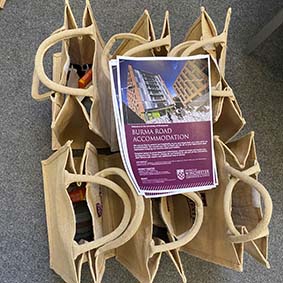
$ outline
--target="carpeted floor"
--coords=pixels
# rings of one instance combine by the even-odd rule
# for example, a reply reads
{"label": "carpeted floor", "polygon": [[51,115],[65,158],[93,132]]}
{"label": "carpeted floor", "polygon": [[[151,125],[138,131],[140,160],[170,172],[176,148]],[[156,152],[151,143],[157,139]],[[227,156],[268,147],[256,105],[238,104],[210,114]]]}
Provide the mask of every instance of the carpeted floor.
{"label": "carpeted floor", "polygon": [[[0,111],[0,157],[0,279],[1,283],[25,283],[39,282],[58,283],[63,281],[49,268],[49,260],[41,168],[40,161],[47,158],[51,153],[50,144],[50,101],[40,103],[32,100],[30,94],[35,52],[41,41],[63,24],[63,0],[50,1],[8,0],[4,10],[0,10],[0,92],[1,96]],[[181,1],[106,1],[98,0],[92,2],[97,21],[105,40],[115,33],[129,30],[146,7],[151,14],[157,33],[161,30],[164,13],[167,8],[170,12],[170,21],[174,44],[181,41],[188,28],[199,15],[199,6],[204,5],[220,31],[223,26],[226,10],[230,4],[233,10],[229,34],[229,44],[226,77],[233,88],[247,122],[244,133],[255,129],[258,155],[262,170],[260,180],[268,187],[274,203],[274,211],[270,229],[270,256],[271,270],[267,270],[252,260],[249,256],[245,256],[244,273],[238,273],[197,259],[186,255],[181,255],[189,282],[283,282],[282,268],[283,248],[283,189],[282,159],[283,129],[283,80],[282,76],[283,66],[282,57],[283,35],[283,26],[279,29],[250,56],[245,55],[244,49],[250,38],[282,8],[282,0],[259,1],[255,0],[215,1]],[[134,278],[114,260],[108,260],[103,282],[137,282]],[[171,262],[164,254],[155,282],[181,282]],[[71,4],[79,23],[84,5],[83,1],[71,0]],[[90,282],[88,273],[84,272],[84,282]]]}

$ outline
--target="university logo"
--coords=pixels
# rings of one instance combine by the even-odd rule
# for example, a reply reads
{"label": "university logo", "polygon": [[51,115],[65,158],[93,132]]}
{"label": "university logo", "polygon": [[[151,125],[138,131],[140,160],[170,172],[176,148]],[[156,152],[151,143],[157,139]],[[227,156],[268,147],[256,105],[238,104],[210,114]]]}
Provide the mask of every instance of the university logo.
{"label": "university logo", "polygon": [[180,180],[184,180],[185,178],[185,173],[184,169],[178,169],[176,170],[177,178]]}

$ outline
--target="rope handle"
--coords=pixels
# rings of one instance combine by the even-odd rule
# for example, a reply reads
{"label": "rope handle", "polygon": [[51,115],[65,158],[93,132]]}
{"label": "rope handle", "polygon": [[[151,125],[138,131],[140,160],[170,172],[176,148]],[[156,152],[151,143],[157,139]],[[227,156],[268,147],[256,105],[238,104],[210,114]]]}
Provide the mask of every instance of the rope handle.
{"label": "rope handle", "polygon": [[[259,165],[257,164],[249,169],[242,172],[232,167],[226,162],[225,168],[231,176],[230,180],[226,188],[224,196],[224,214],[227,226],[232,233],[230,237],[231,242],[236,243],[242,243],[246,242],[260,238],[264,235],[268,234],[268,226],[271,219],[272,213],[272,200],[268,192],[264,186],[255,179],[249,176],[258,172],[259,172]],[[264,211],[263,217],[253,230],[247,233],[242,235],[236,228],[233,222],[231,211],[232,193],[235,186],[240,180],[258,191],[261,196],[263,200],[265,210]]]}
{"label": "rope handle", "polygon": [[101,58],[102,60],[102,69],[106,77],[110,78],[110,76],[108,66],[108,61],[113,55],[111,54],[111,50],[116,41],[121,40],[132,40],[142,44],[148,43],[150,41],[138,35],[131,33],[120,33],[114,35],[109,39],[104,48],[103,51]]}
{"label": "rope handle", "polygon": [[69,185],[72,183],[82,182],[91,183],[95,183],[101,185],[105,188],[114,191],[121,199],[123,203],[124,209],[124,213],[121,221],[117,228],[113,231],[105,236],[90,242],[80,245],[77,244],[74,248],[74,254],[75,258],[80,254],[84,253],[90,250],[95,249],[108,243],[114,240],[120,236],[127,228],[130,221],[131,215],[131,204],[129,198],[124,190],[118,185],[112,181],[101,176],[100,172],[92,176],[91,175],[73,174],[65,170],[65,185]]}
{"label": "rope handle", "polygon": [[117,40],[124,40],[124,39],[136,41],[137,42],[141,44],[137,46],[132,48],[125,53],[120,55],[129,56],[133,56],[138,53],[144,51],[153,49],[162,46],[170,46],[171,42],[170,35],[160,39],[152,41],[147,40],[140,36],[135,34],[129,33],[121,33],[113,36],[112,36],[106,44],[102,54],[102,67],[103,71],[107,78],[110,78],[109,70],[108,65],[108,60],[112,57],[111,52],[111,50],[114,44]]}
{"label": "rope handle", "polygon": [[[89,27],[58,31],[50,36],[41,43],[37,51],[35,58],[35,67],[33,76],[32,91],[32,97],[36,100],[42,101],[48,99],[52,93],[56,92],[63,93],[76,96],[84,96],[93,97],[93,85],[86,89],[82,89],[69,87],[64,86],[57,83],[48,78],[45,72],[43,64],[43,60],[46,53],[49,49],[57,43],[61,41],[75,37],[84,36],[88,35],[95,41],[96,39],[94,35],[95,33],[95,29],[94,25],[89,26]],[[39,94],[39,82],[41,82],[52,91],[49,91],[43,94]]]}
{"label": "rope handle", "polygon": [[[199,230],[202,224],[203,220],[204,211],[203,210],[203,204],[201,199],[197,194],[193,192],[188,192],[190,193],[183,193],[184,196],[190,199],[195,203],[196,209],[196,217],[193,226],[187,231],[177,236],[177,240],[173,242],[157,245],[153,245],[151,248],[151,256],[157,253],[165,252],[166,251],[180,248],[189,242],[195,237]],[[166,198],[165,197],[160,200],[165,202]]]}
{"label": "rope handle", "polygon": [[131,182],[127,174],[123,169],[111,167],[103,170],[98,173],[99,176],[105,178],[109,176],[117,175],[123,179],[130,189],[135,203],[134,207],[135,206],[131,220],[128,226],[122,235],[118,238],[106,244],[98,249],[95,254],[97,256],[104,253],[104,252],[118,247],[122,245],[132,238],[135,234],[140,226],[143,218],[144,212],[144,201],[142,196],[137,195],[136,191]]}

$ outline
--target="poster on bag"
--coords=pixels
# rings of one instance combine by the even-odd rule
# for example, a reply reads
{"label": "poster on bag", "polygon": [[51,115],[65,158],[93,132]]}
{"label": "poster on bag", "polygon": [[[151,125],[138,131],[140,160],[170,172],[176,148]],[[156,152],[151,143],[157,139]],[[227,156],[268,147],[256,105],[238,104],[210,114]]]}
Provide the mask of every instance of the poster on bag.
{"label": "poster on bag", "polygon": [[209,56],[205,55],[179,58],[162,57],[146,58],[120,57],[110,63],[112,83],[112,93],[120,150],[125,164],[125,168],[139,193],[150,197],[173,194],[182,192],[204,190],[214,188],[217,183],[217,179],[214,158],[212,130],[212,115],[209,66]]}

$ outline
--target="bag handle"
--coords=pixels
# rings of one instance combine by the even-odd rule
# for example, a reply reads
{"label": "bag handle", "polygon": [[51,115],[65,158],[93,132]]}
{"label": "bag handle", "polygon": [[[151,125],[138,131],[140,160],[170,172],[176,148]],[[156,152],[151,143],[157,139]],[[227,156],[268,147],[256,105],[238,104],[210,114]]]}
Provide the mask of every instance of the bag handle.
{"label": "bag handle", "polygon": [[170,47],[171,43],[170,37],[168,34],[166,37],[143,44],[135,47],[127,51],[124,55],[125,56],[133,56],[133,55],[138,53],[144,51],[156,48],[163,46],[165,46]]}
{"label": "bag handle", "polygon": [[[203,48],[207,45],[220,44],[225,44],[227,38],[225,32],[224,32],[219,35],[214,37],[205,39],[192,44],[189,42],[187,42],[189,46],[182,52],[181,57],[189,56],[192,52],[198,49]],[[184,46],[183,47],[184,49]]]}
{"label": "bag handle", "polygon": [[200,48],[205,48],[206,45],[210,45],[219,44],[226,45],[227,41],[228,29],[230,23],[231,15],[231,8],[229,8],[226,16],[224,28],[221,34],[217,36],[205,39],[199,41],[194,44],[191,44],[189,40],[188,43],[188,48],[184,50],[181,56],[188,56],[194,51]]}
{"label": "bag handle", "polygon": [[107,78],[110,78],[108,63],[108,61],[111,56],[111,50],[114,44],[117,40],[126,39],[133,40],[138,42],[142,44],[132,48],[123,54],[120,55],[128,56],[132,56],[140,52],[156,48],[162,46],[170,46],[171,44],[169,35],[163,38],[157,40],[151,41],[147,40],[140,36],[135,34],[127,33],[121,33],[113,36],[110,39],[107,43],[103,51],[102,56],[102,68]]}
{"label": "bag handle", "polygon": [[107,78],[110,78],[108,66],[108,59],[114,55],[111,55],[111,50],[116,41],[121,40],[132,40],[137,42],[141,44],[144,44],[149,42],[150,41],[136,34],[130,33],[120,33],[114,35],[109,39],[104,48],[103,51],[101,58],[102,60],[102,69]]}
{"label": "bag handle", "polygon": [[78,182],[95,183],[103,186],[113,191],[122,199],[124,207],[124,213],[121,221],[117,228],[109,234],[94,241],[88,242],[82,245],[75,244],[74,250],[73,250],[75,259],[79,255],[93,249],[95,249],[107,243],[112,241],[121,235],[125,230],[128,226],[131,216],[131,206],[129,198],[124,190],[118,185],[112,181],[100,176],[98,171],[98,174],[92,175],[72,174],[65,170],[65,185],[69,185],[72,183]]}
{"label": "bag handle", "polygon": [[[44,100],[48,98],[52,93],[56,92],[68,94],[76,96],[87,96],[92,97],[94,88],[92,84],[88,89],[82,89],[69,87],[61,85],[55,82],[48,78],[46,74],[44,69],[43,62],[44,56],[48,50],[57,43],[61,41],[75,37],[83,36],[88,35],[94,40],[95,29],[94,25],[89,26],[89,27],[73,29],[69,30],[65,30],[54,33],[42,42],[39,47],[36,54],[35,59],[35,68],[33,76],[32,93],[32,97],[36,100]],[[45,86],[54,91],[50,91],[43,94],[39,94],[39,82],[40,80]]]}
{"label": "bag handle", "polygon": [[[205,45],[211,45],[215,44],[224,43],[226,42],[226,37],[224,41],[223,35],[225,34],[221,33],[220,35],[209,38],[208,38],[201,40],[191,40],[183,42],[176,46],[169,52],[168,56],[178,56],[179,53],[181,53],[180,57],[188,56],[194,51],[202,47],[204,48]],[[189,49],[191,48],[192,50]]]}
{"label": "bag handle", "polygon": [[119,168],[112,167],[103,170],[98,173],[99,176],[105,178],[109,176],[117,175],[123,179],[130,189],[135,203],[135,207],[133,213],[130,223],[126,229],[121,236],[110,242],[101,247],[96,251],[95,256],[97,256],[109,250],[114,249],[122,245],[132,238],[137,231],[142,221],[144,213],[144,204],[143,197],[138,195],[129,178],[125,171]]}
{"label": "bag handle", "polygon": [[189,40],[191,41],[186,41],[181,43],[177,45],[173,48],[172,48],[168,54],[168,56],[177,57],[180,52],[192,45],[200,41],[194,40]]}
{"label": "bag handle", "polygon": [[[255,179],[249,176],[260,171],[258,163],[254,166],[242,172],[232,167],[226,162],[225,168],[230,175],[231,173],[231,178],[226,188],[224,196],[224,214],[227,225],[229,229],[234,235],[229,236],[232,243],[242,243],[257,239],[268,233],[268,225],[270,221],[272,214],[272,200],[268,192],[264,186]],[[239,181],[241,181],[256,189],[260,194],[263,200],[264,206],[265,208],[263,217],[253,230],[246,234],[242,234],[238,231],[234,225],[231,213],[231,209],[232,193],[235,186]]]}
{"label": "bag handle", "polygon": [[188,192],[190,193],[183,193],[184,196],[190,199],[195,203],[196,209],[196,217],[193,226],[187,231],[178,236],[176,241],[168,243],[157,245],[152,245],[150,253],[150,257],[157,253],[165,252],[166,251],[181,248],[179,247],[183,246],[189,242],[195,237],[199,230],[201,226],[202,225],[204,212],[203,211],[203,204],[201,199],[197,194],[193,192]]}
{"label": "bag handle", "polygon": [[32,86],[32,90],[31,94],[33,98],[34,99],[38,101],[43,101],[47,99],[52,96],[55,92],[51,90],[41,94],[39,94],[39,88],[40,82],[38,77],[36,73],[36,71],[35,69],[33,73]]}
{"label": "bag handle", "polygon": [[212,96],[215,97],[228,97],[232,100],[236,99],[235,98],[234,94],[232,89],[228,87],[227,87],[223,90],[212,89]]}
{"label": "bag handle", "polygon": [[[205,46],[205,45],[209,45],[221,43],[225,43],[225,41],[221,38],[222,34],[219,35],[214,37],[208,38],[201,40],[191,40],[183,42],[176,46],[169,52],[168,56],[174,56],[174,57],[178,56],[179,53],[181,53],[180,57],[188,56],[190,56],[185,53],[185,51],[192,47],[194,52],[195,50]],[[220,36],[220,41],[213,42],[216,37],[216,40],[219,39]],[[199,44],[202,46],[200,46],[196,48],[194,48],[194,46]],[[207,42],[203,44],[203,45],[200,43],[204,43],[202,42]],[[190,51],[189,54],[193,52],[191,51]]]}

